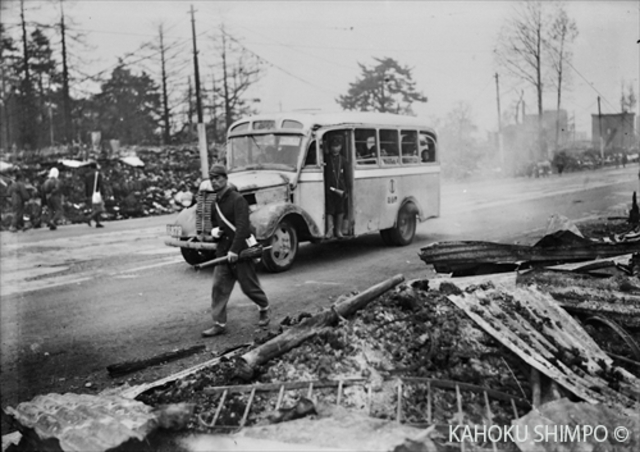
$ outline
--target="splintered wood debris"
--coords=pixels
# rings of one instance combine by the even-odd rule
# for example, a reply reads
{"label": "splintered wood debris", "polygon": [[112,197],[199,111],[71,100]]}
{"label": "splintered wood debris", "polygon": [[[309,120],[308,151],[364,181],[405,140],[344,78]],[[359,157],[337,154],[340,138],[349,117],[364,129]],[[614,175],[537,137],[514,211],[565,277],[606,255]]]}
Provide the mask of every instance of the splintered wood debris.
{"label": "splintered wood debris", "polygon": [[453,241],[432,243],[422,248],[418,255],[427,265],[433,265],[438,273],[451,273],[455,276],[464,276],[476,274],[497,273],[501,271],[510,271],[520,268],[547,266],[600,259],[640,252],[640,230],[635,229],[629,230],[629,226],[621,225],[617,228],[625,227],[626,232],[621,234],[611,233],[601,237],[585,238],[578,228],[567,219],[554,215],[550,219],[546,234],[534,245],[509,244],[481,241]]}
{"label": "splintered wood debris", "polygon": [[450,295],[449,299],[461,309],[488,333],[516,354],[529,365],[548,376],[573,394],[588,402],[615,405],[630,412],[640,412],[640,379],[623,368],[615,366],[611,358],[607,356],[574,318],[561,308],[551,296],[533,287],[516,289],[509,291],[488,287]]}

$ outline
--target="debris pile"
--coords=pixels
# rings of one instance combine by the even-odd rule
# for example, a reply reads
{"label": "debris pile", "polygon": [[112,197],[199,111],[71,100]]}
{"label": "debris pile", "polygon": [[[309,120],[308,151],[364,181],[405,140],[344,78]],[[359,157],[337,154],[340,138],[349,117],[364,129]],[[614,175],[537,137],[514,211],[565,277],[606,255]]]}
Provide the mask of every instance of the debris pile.
{"label": "debris pile", "polygon": [[[160,148],[135,148],[135,157],[130,156],[134,149],[123,148],[121,152],[129,157],[112,156],[108,157],[104,156],[97,159],[104,177],[105,218],[112,220],[158,215],[172,212],[185,207],[174,198],[181,191],[194,193],[198,190],[200,170],[199,152],[196,146],[167,146]],[[46,220],[47,213],[39,189],[46,178],[50,168],[56,166],[60,171],[60,178],[63,184],[64,208],[65,221],[69,223],[83,223],[90,209],[85,192],[84,179],[87,161],[59,159],[55,156],[39,156],[22,162],[19,166],[2,174],[10,178],[13,172],[19,170],[31,186],[32,198],[24,210],[29,227],[40,227]],[[1,208],[2,218],[0,225],[4,230],[10,225],[12,216],[10,200],[3,195]],[[0,185],[1,191],[7,188]],[[216,157],[211,154],[210,161]],[[138,161],[144,165],[139,167]]]}
{"label": "debris pile", "polygon": [[[362,292],[342,297],[329,310],[287,316],[275,330],[263,330],[252,344],[246,344],[176,378],[168,378],[127,395],[150,407],[157,424],[170,431],[184,429],[190,434],[231,433],[237,435],[277,435],[309,442],[316,432],[317,443],[327,447],[342,447],[330,434],[314,431],[332,423],[335,433],[337,417],[351,412],[353,419],[374,419],[381,432],[390,424],[401,425],[406,439],[410,428],[426,428],[421,435],[400,443],[379,442],[377,450],[461,450],[461,441],[451,443],[450,427],[530,425],[565,423],[570,426],[593,423],[627,427],[631,433],[622,446],[613,435],[598,444],[606,450],[639,450],[640,442],[640,279],[637,254],[611,255],[606,259],[555,266],[535,265],[523,271],[457,278],[443,277],[405,282],[401,274]],[[546,252],[560,246],[564,253],[593,239],[581,237],[580,231],[557,231],[543,238]],[[511,438],[472,444],[475,450],[542,450],[529,439],[514,444]],[[635,243],[636,239],[628,232],[615,241]],[[571,419],[562,419],[561,409],[572,413]]]}
{"label": "debris pile", "polygon": [[[447,287],[437,291],[429,290],[427,281],[415,281],[375,300],[351,319],[323,332],[283,355],[259,367],[250,383],[257,386],[277,383],[273,394],[255,394],[252,406],[244,425],[263,424],[268,417],[276,418],[279,384],[287,382],[315,382],[312,392],[325,404],[336,404],[384,419],[396,419],[398,415],[398,398],[401,398],[402,421],[410,424],[427,425],[429,410],[430,421],[447,425],[459,417],[455,385],[462,389],[462,403],[468,415],[478,423],[486,417],[482,389],[506,396],[499,400],[491,400],[491,407],[495,421],[507,422],[514,417],[511,398],[526,411],[530,391],[528,382],[519,359],[482,330],[447,298]],[[189,428],[206,431],[216,416],[216,426],[229,429],[240,426],[250,395],[248,391],[229,394],[221,410],[217,412],[223,391],[215,388],[248,383],[237,373],[238,363],[232,359],[166,386],[143,394],[138,399],[152,405],[182,402],[194,403],[196,407]],[[297,390],[286,391],[279,402],[280,407],[295,407],[309,392],[308,383]],[[427,409],[427,394],[429,383],[432,387],[431,407]],[[419,384],[406,384],[399,394],[398,383],[401,379]],[[287,319],[285,328],[298,320]],[[341,381],[343,388],[341,395],[336,390]],[[369,385],[372,393],[368,402]]]}

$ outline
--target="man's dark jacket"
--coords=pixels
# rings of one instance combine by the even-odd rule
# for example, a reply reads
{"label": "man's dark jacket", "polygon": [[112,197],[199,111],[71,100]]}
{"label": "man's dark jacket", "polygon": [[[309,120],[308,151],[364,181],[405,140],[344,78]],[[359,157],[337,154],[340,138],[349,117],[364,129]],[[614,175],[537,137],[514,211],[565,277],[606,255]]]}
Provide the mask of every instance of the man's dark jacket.
{"label": "man's dark jacket", "polygon": [[234,187],[227,186],[218,198],[217,202],[221,211],[229,222],[237,228],[235,232],[221,219],[214,205],[212,207],[212,214],[215,219],[215,224],[224,232],[216,250],[216,257],[226,256],[229,251],[239,254],[243,250],[247,248],[246,239],[250,237],[251,231],[250,231],[249,208],[248,204],[242,195],[236,191]]}

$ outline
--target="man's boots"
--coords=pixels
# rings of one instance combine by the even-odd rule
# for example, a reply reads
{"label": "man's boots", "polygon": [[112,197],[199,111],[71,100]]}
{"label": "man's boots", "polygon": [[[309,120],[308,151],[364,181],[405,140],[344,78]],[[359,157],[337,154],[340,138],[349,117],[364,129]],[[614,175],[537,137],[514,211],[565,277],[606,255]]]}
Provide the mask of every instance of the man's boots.
{"label": "man's boots", "polygon": [[259,318],[258,325],[261,326],[265,326],[269,324],[270,320],[269,314],[269,310],[268,308],[263,310],[259,310]]}
{"label": "man's boots", "polygon": [[326,233],[325,238],[329,239],[333,238],[334,230],[334,217],[331,215],[327,215],[327,229]]}
{"label": "man's boots", "polygon": [[343,234],[342,230],[343,226],[343,221],[344,215],[339,213],[336,217],[335,230],[336,237],[340,239],[344,237]]}

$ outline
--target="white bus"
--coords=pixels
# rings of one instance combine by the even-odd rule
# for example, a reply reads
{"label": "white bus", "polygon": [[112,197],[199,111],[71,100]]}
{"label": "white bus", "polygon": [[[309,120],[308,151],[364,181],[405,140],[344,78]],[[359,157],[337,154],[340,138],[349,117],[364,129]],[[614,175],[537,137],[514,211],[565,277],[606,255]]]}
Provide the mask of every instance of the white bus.
{"label": "white bus", "polygon": [[[440,168],[436,132],[419,118],[392,114],[352,112],[325,113],[292,112],[248,117],[231,124],[228,133],[226,164],[230,181],[245,198],[250,206],[252,230],[258,240],[269,247],[262,257],[263,266],[269,271],[278,272],[289,269],[294,262],[301,242],[322,242],[328,240],[325,207],[325,170],[329,139],[337,135],[342,137],[348,190],[347,205],[342,227],[346,239],[378,231],[387,245],[405,246],[413,241],[417,222],[440,215]],[[212,227],[210,217],[213,194],[202,185],[196,205],[181,212],[175,224],[167,226],[172,238],[165,241],[167,245],[180,247],[185,260],[192,265],[211,259],[216,245],[210,234]]]}

